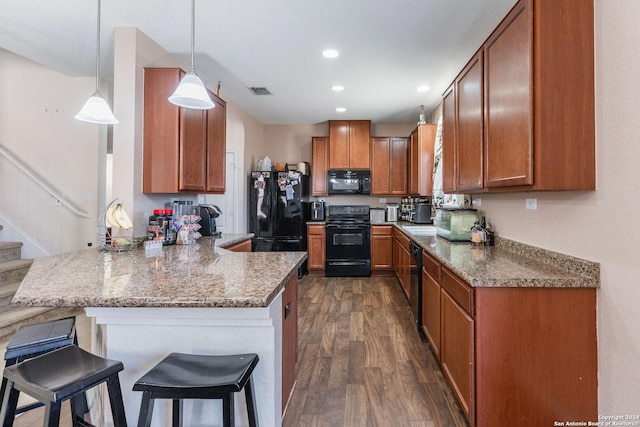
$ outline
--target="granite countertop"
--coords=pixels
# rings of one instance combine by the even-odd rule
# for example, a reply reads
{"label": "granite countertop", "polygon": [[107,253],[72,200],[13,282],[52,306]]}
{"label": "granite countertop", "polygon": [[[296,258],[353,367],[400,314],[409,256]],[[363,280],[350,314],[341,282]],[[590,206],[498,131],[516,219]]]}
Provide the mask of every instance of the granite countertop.
{"label": "granite countertop", "polygon": [[496,236],[496,246],[477,246],[467,242],[451,242],[438,236],[416,236],[401,227],[410,223],[394,223],[395,228],[401,231],[450,270],[474,287],[556,287],[561,288],[572,287],[596,288],[600,286],[600,264],[528,245]]}
{"label": "granite countertop", "polygon": [[165,246],[159,255],[149,255],[142,246],[127,252],[113,252],[91,249],[36,259],[15,295],[12,304],[20,306],[82,307],[267,307],[307,257],[307,252],[232,252],[222,248],[252,238],[252,233],[224,235],[219,239],[204,236],[193,245],[181,245]]}

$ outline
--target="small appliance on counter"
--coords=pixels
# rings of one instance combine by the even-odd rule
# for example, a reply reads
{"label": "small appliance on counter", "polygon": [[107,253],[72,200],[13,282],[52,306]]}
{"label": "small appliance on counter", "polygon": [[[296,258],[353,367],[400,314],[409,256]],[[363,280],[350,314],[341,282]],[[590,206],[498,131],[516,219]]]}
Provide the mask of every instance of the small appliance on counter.
{"label": "small appliance on counter", "polygon": [[204,236],[209,236],[220,237],[222,232],[217,231],[216,219],[223,213],[218,206],[214,205],[199,205],[200,211],[200,218],[199,224],[201,225],[201,229],[198,231]]}
{"label": "small appliance on counter", "polygon": [[325,219],[325,202],[323,201],[315,201],[311,202],[311,208],[310,221],[324,221]]}
{"label": "small appliance on counter", "polygon": [[386,205],[386,221],[391,222],[397,222],[398,220],[398,215],[399,205],[396,203],[390,203]]}
{"label": "small appliance on counter", "polygon": [[430,199],[423,199],[415,205],[413,218],[413,222],[417,224],[433,224],[432,213],[432,205]]}
{"label": "small appliance on counter", "polygon": [[478,219],[476,209],[458,209],[438,208],[436,211],[436,235],[444,238],[450,241],[471,241],[471,229]]}
{"label": "small appliance on counter", "polygon": [[373,223],[381,223],[385,222],[385,210],[382,208],[370,208],[370,222]]}

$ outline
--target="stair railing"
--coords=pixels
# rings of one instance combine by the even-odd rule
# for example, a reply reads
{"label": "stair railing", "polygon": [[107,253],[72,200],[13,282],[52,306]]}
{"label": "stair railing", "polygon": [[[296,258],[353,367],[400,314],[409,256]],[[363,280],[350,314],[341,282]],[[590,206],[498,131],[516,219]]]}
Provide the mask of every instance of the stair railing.
{"label": "stair railing", "polygon": [[24,161],[15,155],[0,143],[0,154],[4,155],[11,162],[56,199],[60,203],[65,206],[75,214],[81,217],[90,218],[92,217],[84,211],[74,203],[66,198],[62,192],[58,190]]}

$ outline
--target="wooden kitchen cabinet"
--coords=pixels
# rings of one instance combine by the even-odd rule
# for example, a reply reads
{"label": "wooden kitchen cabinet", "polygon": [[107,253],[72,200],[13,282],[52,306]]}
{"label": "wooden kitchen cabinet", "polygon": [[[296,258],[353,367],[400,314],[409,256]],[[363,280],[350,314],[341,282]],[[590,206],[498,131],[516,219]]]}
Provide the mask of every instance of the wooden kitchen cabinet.
{"label": "wooden kitchen cabinet", "polygon": [[422,319],[421,323],[422,329],[431,346],[436,359],[440,360],[441,332],[441,287],[440,283],[441,271],[441,264],[423,250],[422,255]]}
{"label": "wooden kitchen cabinet", "polygon": [[442,110],[442,155],[441,159],[442,165],[443,191],[446,193],[455,193],[457,189],[456,186],[456,161],[455,157],[456,153],[456,121],[455,86],[453,83],[443,95]]}
{"label": "wooden kitchen cabinet", "polygon": [[486,148],[484,161],[486,168],[485,182],[488,187],[520,186],[533,184],[533,101],[532,36],[532,19],[529,12],[531,5],[521,0],[489,38],[483,47],[486,75],[486,101],[487,111],[485,135]]}
{"label": "wooden kitchen cabinet", "polygon": [[409,147],[409,169],[408,178],[409,190],[408,194],[432,197],[433,193],[434,146],[435,138],[437,129],[437,125],[431,124],[420,124],[411,132]]}
{"label": "wooden kitchen cabinet", "polygon": [[[598,415],[597,394],[596,288],[504,287],[472,287],[454,273],[423,252],[423,290],[435,293],[438,271],[440,275],[440,337],[439,358],[444,374],[472,427],[488,427],[508,425],[551,425],[558,420],[596,420]],[[423,294],[423,323],[427,325],[425,332],[430,343],[434,342],[431,325],[435,319],[428,320],[433,300]]]}
{"label": "wooden kitchen cabinet", "polygon": [[211,92],[209,93],[216,107],[211,110],[197,110],[180,108],[170,103],[167,98],[173,93],[185,73],[180,68],[145,68],[144,80],[143,179],[143,193],[176,193],[180,192],[225,193],[226,147],[226,103]]}
{"label": "wooden kitchen cabinet", "polygon": [[312,196],[324,196],[328,195],[328,186],[327,177],[329,149],[328,138],[326,137],[312,137],[312,169],[311,173],[312,189]]}
{"label": "wooden kitchen cabinet", "polygon": [[[492,33],[465,70],[470,84],[482,70],[481,100],[485,103],[475,119],[470,114],[477,107],[469,97],[466,104],[460,105],[461,95],[457,93],[462,74],[456,77],[453,94],[448,90],[443,96],[443,184],[445,191],[484,192],[547,190],[595,190],[594,18],[594,3],[569,0],[548,1],[542,0],[520,0]],[[465,147],[477,147],[477,123],[482,123],[483,129],[481,160],[471,158]],[[475,185],[479,163],[482,169],[481,185]],[[468,157],[455,159],[461,149]],[[475,58],[482,66],[476,70]],[[450,182],[451,177],[459,177],[457,182]]]}
{"label": "wooden kitchen cabinet", "polygon": [[373,137],[371,140],[371,195],[407,195],[408,139],[395,137]]}
{"label": "wooden kitchen cabinet", "polygon": [[409,238],[399,231],[394,228],[393,233],[393,252],[394,270],[403,291],[408,300],[410,299],[411,273],[411,256],[409,244]]}
{"label": "wooden kitchen cabinet", "polygon": [[293,275],[286,284],[282,296],[282,308],[283,312],[282,321],[282,411],[283,415],[287,405],[291,396],[295,382],[296,373],[298,358],[298,280],[297,275]]}
{"label": "wooden kitchen cabinet", "polygon": [[329,169],[370,169],[370,120],[337,121],[329,119]]}
{"label": "wooden kitchen cabinet", "polygon": [[392,232],[393,226],[389,225],[371,225],[371,269],[373,274],[378,274],[382,275],[387,274],[393,274],[393,237]]}
{"label": "wooden kitchen cabinet", "polygon": [[311,224],[307,226],[307,246],[308,256],[307,265],[310,275],[320,275],[324,276],[326,267],[325,264],[326,257],[325,253],[326,247],[326,229],[324,224]]}
{"label": "wooden kitchen cabinet", "polygon": [[250,239],[240,242],[239,242],[224,248],[225,249],[236,252],[251,252],[252,250],[252,244],[251,239]]}
{"label": "wooden kitchen cabinet", "polygon": [[454,393],[471,425],[474,426],[475,402],[475,363],[474,354],[475,348],[474,321],[470,314],[473,290],[451,273],[444,269],[442,275],[441,304],[441,338],[440,359],[445,376],[451,385]]}
{"label": "wooden kitchen cabinet", "polygon": [[483,119],[484,115],[483,108],[483,71],[482,52],[478,52],[465,67],[456,80],[456,89],[455,96],[457,112],[457,144],[455,149],[456,175],[456,191],[464,192],[483,188]]}

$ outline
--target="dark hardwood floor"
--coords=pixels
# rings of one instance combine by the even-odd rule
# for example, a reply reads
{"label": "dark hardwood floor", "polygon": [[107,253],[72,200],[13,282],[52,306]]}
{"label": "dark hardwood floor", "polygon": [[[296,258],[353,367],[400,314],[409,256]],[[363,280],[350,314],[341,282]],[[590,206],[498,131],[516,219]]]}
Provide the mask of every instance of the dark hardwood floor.
{"label": "dark hardwood floor", "polygon": [[468,425],[444,378],[438,365],[425,340],[411,323],[410,307],[396,279],[391,277],[349,278],[322,278],[305,276],[299,284],[299,361],[296,386],[284,420],[285,427],[312,426],[406,426],[414,427],[457,426],[464,427]]}

